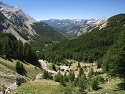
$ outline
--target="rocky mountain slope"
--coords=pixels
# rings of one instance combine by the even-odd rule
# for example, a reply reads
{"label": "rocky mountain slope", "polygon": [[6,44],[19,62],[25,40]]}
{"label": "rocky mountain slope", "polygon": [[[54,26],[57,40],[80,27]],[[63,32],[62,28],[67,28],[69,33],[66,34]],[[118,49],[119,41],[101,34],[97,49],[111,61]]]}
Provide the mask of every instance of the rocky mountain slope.
{"label": "rocky mountain slope", "polygon": [[[46,28],[44,28],[45,27],[44,23],[42,24],[40,22],[38,22],[33,18],[24,12],[18,7],[17,6],[9,6],[9,5],[5,4],[4,3],[0,2],[0,15],[1,15],[1,23],[0,23],[0,26],[1,28],[0,28],[0,31],[4,31],[4,32],[12,33],[13,35],[15,35],[16,38],[22,40],[24,42],[33,40],[34,37],[40,37],[40,39],[39,40],[41,40],[41,39],[44,40],[44,37],[46,37],[52,39],[52,40],[48,40],[52,42],[52,41],[58,41],[58,39],[57,38],[55,39],[50,37],[55,37],[55,36],[52,36],[57,34],[58,37],[59,37],[59,40],[61,40],[63,36],[63,38],[67,38],[65,35],[66,35],[59,31],[58,32],[54,29],[49,26],[49,25],[46,25]],[[36,23],[38,24],[39,23],[39,27],[38,28],[43,28],[42,30],[38,30],[37,28],[34,29],[34,27],[33,27]],[[48,32],[46,32],[46,34],[45,33],[43,39],[42,39],[42,37],[40,37],[41,35],[38,35],[43,32],[48,31]],[[50,36],[50,34],[49,34],[51,31],[52,35]],[[46,30],[46,28],[51,28]],[[39,33],[39,32],[41,32]],[[3,20],[3,21],[2,20]],[[54,34],[53,34],[54,33]],[[49,35],[49,36],[48,36]]]}
{"label": "rocky mountain slope", "polygon": [[[8,33],[12,33],[19,41],[19,39],[23,41],[24,42],[26,42],[26,38],[25,38],[22,36],[20,36],[24,34],[23,33],[24,29],[15,25],[13,24],[15,23],[13,23],[8,19],[1,13],[0,14],[0,31],[7,32]],[[25,31],[26,31],[26,30],[25,29]],[[27,38],[27,35],[26,36]]]}
{"label": "rocky mountain slope", "polygon": [[88,31],[90,31],[95,27],[99,25],[104,23],[107,19],[108,18],[102,17],[103,18],[95,19],[76,19],[72,20],[68,19],[63,19],[61,20],[57,19],[43,20],[41,20],[54,28],[56,28],[60,30],[69,34],[71,34],[77,36],[81,35]]}
{"label": "rocky mountain slope", "polygon": [[31,35],[35,34],[35,31],[33,31],[30,24],[34,23],[35,21],[36,23],[36,20],[27,14],[22,11],[19,7],[15,6],[10,6],[1,2],[0,3],[0,9],[1,13],[2,13],[10,20],[19,26],[22,27],[28,31],[28,33],[33,34]]}

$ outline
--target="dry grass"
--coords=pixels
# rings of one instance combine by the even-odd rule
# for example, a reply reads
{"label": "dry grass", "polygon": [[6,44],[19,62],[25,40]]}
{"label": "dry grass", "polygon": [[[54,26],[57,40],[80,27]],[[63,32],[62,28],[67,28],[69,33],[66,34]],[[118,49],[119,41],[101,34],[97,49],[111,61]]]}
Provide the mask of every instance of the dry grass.
{"label": "dry grass", "polygon": [[93,68],[94,72],[102,72],[102,69],[101,68],[97,69],[97,67],[96,62],[92,63],[80,62],[72,60],[69,60],[69,62],[73,62],[73,63],[70,67],[70,69],[74,71],[77,77],[79,70],[78,66],[77,68],[79,62],[81,66],[81,68],[82,66],[86,75],[87,75],[91,68]]}
{"label": "dry grass", "polygon": [[38,80],[34,81],[31,81],[24,84],[9,94],[52,94],[52,92],[56,90],[58,88],[59,84],[59,83],[53,81],[47,80]]}
{"label": "dry grass", "polygon": [[[23,77],[16,72],[16,67],[15,67],[17,60],[10,60],[12,61],[5,59],[4,59],[0,57],[0,87],[1,89],[3,84],[4,85],[7,87],[12,84],[16,81],[16,78],[21,77]],[[33,66],[35,65],[27,64],[22,62],[24,66],[27,73],[25,74],[28,76],[23,78],[27,79],[31,78],[29,79],[34,79],[37,74],[42,73],[42,69],[38,67]]]}
{"label": "dry grass", "polygon": [[[15,74],[16,72],[16,67],[15,67],[17,60],[11,60],[13,61],[6,60],[2,58],[0,58],[0,64],[1,66],[0,67],[3,69],[0,69],[0,71],[1,71],[7,74],[7,73],[11,74],[9,73],[13,74],[11,73]],[[27,75],[26,73],[27,77],[32,78],[32,79],[38,74],[42,72],[42,69],[38,67],[33,66],[35,65],[30,64],[26,63],[28,64],[22,62],[24,66],[27,73]],[[21,62],[21,61],[20,60],[20,62]]]}
{"label": "dry grass", "polygon": [[105,93],[110,94],[125,94],[125,91],[123,90],[118,89],[118,84],[122,83],[123,81],[121,79],[117,78],[108,78],[108,81],[105,83],[100,85],[101,89],[97,90],[99,91],[94,91],[87,93],[90,94],[101,94],[99,93],[103,94],[107,94]]}

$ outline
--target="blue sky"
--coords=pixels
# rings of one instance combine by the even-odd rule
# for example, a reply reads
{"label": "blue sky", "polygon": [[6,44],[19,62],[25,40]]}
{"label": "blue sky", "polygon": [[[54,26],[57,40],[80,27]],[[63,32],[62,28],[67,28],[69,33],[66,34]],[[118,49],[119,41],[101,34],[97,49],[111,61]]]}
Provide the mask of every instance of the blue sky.
{"label": "blue sky", "polygon": [[25,12],[39,21],[39,20],[52,19],[56,18],[57,19],[84,19],[97,18],[106,17],[110,17],[117,14],[124,13],[125,13],[125,0],[0,0],[1,1],[4,3],[14,6],[18,6]]}

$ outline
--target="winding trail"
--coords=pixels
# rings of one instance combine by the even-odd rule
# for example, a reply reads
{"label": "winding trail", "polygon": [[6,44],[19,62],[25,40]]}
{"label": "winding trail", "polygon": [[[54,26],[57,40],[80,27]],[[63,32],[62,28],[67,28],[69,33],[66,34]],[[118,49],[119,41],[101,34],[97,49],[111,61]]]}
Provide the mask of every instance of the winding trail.
{"label": "winding trail", "polygon": [[[51,70],[47,68],[46,60],[38,60],[41,66],[43,67],[41,68],[49,72],[50,74],[54,75],[58,73],[58,72]],[[35,78],[35,80],[37,80],[41,78],[42,76],[42,72],[41,74],[37,74]]]}

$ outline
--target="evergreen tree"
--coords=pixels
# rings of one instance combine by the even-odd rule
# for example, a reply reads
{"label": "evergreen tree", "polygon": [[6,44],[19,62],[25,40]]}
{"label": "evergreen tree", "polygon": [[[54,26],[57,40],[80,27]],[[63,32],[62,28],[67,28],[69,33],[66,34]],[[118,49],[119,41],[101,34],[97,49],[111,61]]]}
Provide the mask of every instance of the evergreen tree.
{"label": "evergreen tree", "polygon": [[5,37],[2,42],[3,42],[3,47],[2,51],[3,49],[3,54],[7,56],[5,57],[11,57],[12,55],[12,50],[13,52],[12,47],[12,41],[7,37]]}
{"label": "evergreen tree", "polygon": [[61,85],[65,86],[66,84],[65,80],[64,82],[64,77],[65,76],[61,75],[60,80]]}
{"label": "evergreen tree", "polygon": [[2,87],[2,93],[5,94],[6,94],[6,88],[4,84]]}
{"label": "evergreen tree", "polygon": [[59,73],[54,76],[54,81],[56,82],[60,82],[62,78],[62,76],[60,72],[57,72]]}
{"label": "evergreen tree", "polygon": [[17,48],[18,58],[21,59],[23,58],[23,42],[19,40],[17,44]]}
{"label": "evergreen tree", "polygon": [[[0,55],[4,54],[3,53],[2,48],[3,50],[3,47],[1,41],[0,42]],[[1,39],[0,38],[0,40],[1,40]]]}
{"label": "evergreen tree", "polygon": [[52,69],[55,71],[57,71],[55,64],[52,64]]}
{"label": "evergreen tree", "polygon": [[88,74],[88,78],[91,79],[93,77],[94,73],[94,72],[93,68],[91,68]]}
{"label": "evergreen tree", "polygon": [[85,75],[81,75],[78,79],[78,81],[79,91],[85,92],[86,86],[86,76]]}
{"label": "evergreen tree", "polygon": [[43,79],[51,79],[51,77],[49,73],[47,72],[49,71],[44,70],[43,73]]}
{"label": "evergreen tree", "polygon": [[93,90],[98,90],[99,89],[98,82],[96,78],[95,78],[90,81],[90,85]]}
{"label": "evergreen tree", "polygon": [[66,71],[63,77],[63,80],[66,82],[68,82],[68,76],[66,75]]}
{"label": "evergreen tree", "polygon": [[84,74],[82,66],[79,70],[79,72],[78,77],[79,77],[83,74]]}
{"label": "evergreen tree", "polygon": [[34,65],[39,65],[38,61],[37,60],[37,56],[34,49],[32,48],[30,44],[26,43],[24,44],[23,55],[25,60],[30,63]]}
{"label": "evergreen tree", "polygon": [[69,78],[68,76],[69,80],[70,81],[74,81],[75,77],[75,75],[74,71],[70,71],[69,74]]}
{"label": "evergreen tree", "polygon": [[79,62],[78,63],[78,68],[81,68],[81,66]]}

